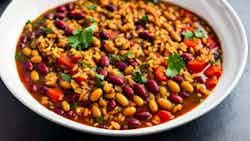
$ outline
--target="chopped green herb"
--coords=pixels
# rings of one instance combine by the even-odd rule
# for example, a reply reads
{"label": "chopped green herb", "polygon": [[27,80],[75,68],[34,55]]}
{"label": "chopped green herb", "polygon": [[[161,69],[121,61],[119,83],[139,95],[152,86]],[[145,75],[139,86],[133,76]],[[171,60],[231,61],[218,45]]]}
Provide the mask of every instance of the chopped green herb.
{"label": "chopped green herb", "polygon": [[147,15],[144,15],[141,19],[142,24],[144,24],[145,25],[149,20]]}
{"label": "chopped green herb", "polygon": [[92,23],[96,23],[97,22],[93,17],[89,17],[89,21]]}
{"label": "chopped green herb", "polygon": [[214,58],[217,62],[217,60],[222,60],[222,56],[217,52],[215,52],[214,54]]}
{"label": "chopped green herb", "polygon": [[45,28],[44,30],[47,34],[52,33],[54,32],[49,28]]}
{"label": "chopped green herb", "polygon": [[184,31],[186,32],[182,32],[182,34],[185,38],[189,39],[193,39],[194,35],[193,32],[189,31]]}
{"label": "chopped green herb", "polygon": [[19,60],[21,57],[21,53],[18,51],[16,51],[15,58],[17,60]]}
{"label": "chopped green herb", "polygon": [[94,68],[91,66],[92,65],[84,61],[79,61],[77,62],[89,68]]}
{"label": "chopped green herb", "polygon": [[73,32],[73,36],[68,37],[68,42],[70,47],[75,48],[77,50],[82,50],[86,49],[91,45],[93,41],[93,37],[94,31],[96,27],[96,24],[94,24],[82,30],[74,30]]}
{"label": "chopped green herb", "polygon": [[215,64],[215,60],[211,60],[210,63],[211,64]]}
{"label": "chopped green herb", "polygon": [[173,54],[167,59],[168,67],[166,71],[166,75],[170,77],[174,77],[175,76],[179,73],[181,69],[185,67],[185,63],[182,57],[178,54],[175,53]]}
{"label": "chopped green herb", "polygon": [[142,72],[146,72],[148,67],[149,67],[149,64],[143,64],[139,66],[139,67],[141,71]]}
{"label": "chopped green herb", "polygon": [[109,59],[111,63],[115,63],[116,61],[120,60],[119,56],[118,56],[114,54],[110,55],[109,54]]}
{"label": "chopped green herb", "polygon": [[96,74],[97,81],[97,85],[100,87],[104,86],[103,85],[104,76],[99,74]]}
{"label": "chopped green herb", "polygon": [[123,55],[119,57],[121,61],[125,61],[130,57],[132,53],[129,51]]}
{"label": "chopped green herb", "polygon": [[25,25],[32,24],[32,22],[33,21],[29,20],[25,23]]}
{"label": "chopped green herb", "polygon": [[96,78],[100,80],[104,80],[104,76],[99,74],[96,74]]}
{"label": "chopped green herb", "polygon": [[204,38],[205,36],[204,32],[200,29],[196,29],[194,33],[195,35],[195,37],[200,38]]}
{"label": "chopped green herb", "polygon": [[43,24],[45,23],[46,19],[44,18],[40,18],[42,19],[37,20],[33,25],[34,28],[38,28],[39,27]]}
{"label": "chopped green herb", "polygon": [[150,2],[155,3],[159,2],[159,0],[143,0],[146,2]]}
{"label": "chopped green herb", "polygon": [[103,117],[101,116],[96,118],[96,122],[99,124],[102,124],[103,122]]}
{"label": "chopped green herb", "polygon": [[143,84],[147,82],[147,79],[144,77],[143,77],[141,72],[139,71],[137,71],[133,73],[132,76],[135,81],[139,83],[143,83]]}
{"label": "chopped green herb", "polygon": [[70,109],[72,110],[76,108],[77,107],[77,103],[73,103],[71,104],[70,105]]}
{"label": "chopped green herb", "polygon": [[63,81],[69,81],[67,82],[71,81],[72,77],[70,75],[63,73],[61,73],[61,79],[65,80]]}
{"label": "chopped green herb", "polygon": [[86,10],[93,10],[97,7],[94,5],[89,5],[85,7],[88,9]]}

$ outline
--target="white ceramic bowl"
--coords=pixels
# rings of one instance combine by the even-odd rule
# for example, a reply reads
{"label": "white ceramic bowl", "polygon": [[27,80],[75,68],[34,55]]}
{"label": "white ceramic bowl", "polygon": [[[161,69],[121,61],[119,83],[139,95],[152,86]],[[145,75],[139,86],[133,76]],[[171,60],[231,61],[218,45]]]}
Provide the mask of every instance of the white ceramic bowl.
{"label": "white ceramic bowl", "polygon": [[171,129],[193,120],[206,113],[212,109],[222,101],[228,95],[238,82],[242,74],[246,64],[248,51],[246,34],[240,19],[230,5],[224,0],[167,0],[190,10],[204,18],[213,28],[216,32],[221,42],[224,53],[224,72],[221,80],[212,94],[200,105],[191,111],[169,122],[155,126],[146,128],[120,131],[118,130],[111,130],[101,129],[84,125],[78,123],[62,117],[48,110],[37,102],[28,92],[24,87],[19,78],[16,68],[14,56],[17,40],[27,19],[34,19],[48,9],[52,8],[70,0],[13,0],[10,4],[2,16],[0,23],[0,32],[1,30],[0,41],[1,45],[0,50],[0,72],[2,80],[15,97],[21,101],[25,105],[33,111],[46,118],[61,125],[77,130],[96,134],[120,136],[143,135]]}

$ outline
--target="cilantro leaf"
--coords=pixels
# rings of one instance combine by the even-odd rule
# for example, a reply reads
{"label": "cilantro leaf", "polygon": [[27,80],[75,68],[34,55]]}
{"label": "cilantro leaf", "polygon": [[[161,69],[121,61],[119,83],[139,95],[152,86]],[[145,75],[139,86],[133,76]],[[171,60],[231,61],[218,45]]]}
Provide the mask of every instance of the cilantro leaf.
{"label": "cilantro leaf", "polygon": [[103,122],[103,117],[101,116],[96,118],[96,122],[99,124],[102,124]]}
{"label": "cilantro leaf", "polygon": [[193,39],[194,35],[193,32],[189,31],[184,31],[186,32],[182,32],[182,34],[185,38],[189,39]]}
{"label": "cilantro leaf", "polygon": [[89,10],[93,10],[97,7],[94,5],[89,5],[85,7],[87,8],[85,9]]}
{"label": "cilantro leaf", "polygon": [[27,20],[25,24],[25,25],[32,24],[32,21],[31,20]]}
{"label": "cilantro leaf", "polygon": [[143,83],[143,84],[147,82],[146,78],[141,75],[143,74],[139,71],[137,71],[133,73],[132,76],[135,81],[139,83]]}
{"label": "cilantro leaf", "polygon": [[74,103],[70,104],[70,109],[72,109],[72,110],[76,108],[77,107],[77,103]]}
{"label": "cilantro leaf", "polygon": [[181,69],[185,67],[185,63],[183,59],[179,54],[175,53],[173,54],[167,59],[168,67],[165,73],[166,73],[167,76],[172,77],[176,76],[179,73]]}
{"label": "cilantro leaf", "polygon": [[89,17],[88,20],[92,23],[97,23],[97,22],[93,17]]}
{"label": "cilantro leaf", "polygon": [[47,34],[52,33],[54,32],[49,28],[45,28],[44,30]]}
{"label": "cilantro leaf", "polygon": [[84,61],[79,61],[77,62],[89,68],[94,68],[91,66],[92,65]]}
{"label": "cilantro leaf", "polygon": [[70,75],[63,73],[61,73],[61,78],[65,81],[70,81],[72,78]]}
{"label": "cilantro leaf", "polygon": [[123,55],[122,55],[119,57],[121,61],[126,61],[132,53],[129,51],[128,52]]}
{"label": "cilantro leaf", "polygon": [[147,15],[144,15],[141,19],[141,23],[145,25],[149,20]]}
{"label": "cilantro leaf", "polygon": [[205,36],[204,32],[200,29],[196,29],[194,32],[195,37],[200,38],[204,38]]}
{"label": "cilantro leaf", "polygon": [[22,54],[18,51],[16,51],[15,55],[15,59],[18,60],[20,59],[21,55]]}
{"label": "cilantro leaf", "polygon": [[81,50],[86,49],[91,45],[93,41],[93,37],[94,31],[96,27],[96,24],[94,24],[82,30],[75,30],[73,31],[73,35],[69,37],[68,38],[68,43],[71,48],[75,48],[77,50]]}
{"label": "cilantro leaf", "polygon": [[99,74],[96,74],[97,82],[98,86],[100,87],[104,86],[103,85],[104,76]]}
{"label": "cilantro leaf", "polygon": [[112,64],[119,60],[120,59],[118,55],[112,54],[110,56],[109,54],[109,59]]}

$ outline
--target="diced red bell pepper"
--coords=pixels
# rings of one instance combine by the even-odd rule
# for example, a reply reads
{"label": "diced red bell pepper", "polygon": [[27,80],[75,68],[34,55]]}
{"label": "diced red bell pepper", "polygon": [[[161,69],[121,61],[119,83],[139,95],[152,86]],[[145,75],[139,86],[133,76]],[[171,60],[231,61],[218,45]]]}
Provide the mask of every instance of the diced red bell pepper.
{"label": "diced red bell pepper", "polygon": [[189,61],[187,65],[188,70],[192,73],[198,73],[202,71],[207,65],[208,64],[204,61],[194,60],[190,61]]}
{"label": "diced red bell pepper", "polygon": [[63,100],[64,95],[62,91],[60,89],[56,88],[49,88],[47,91],[47,95],[50,97],[53,102],[58,102]]}
{"label": "diced red bell pepper", "polygon": [[222,73],[221,67],[215,65],[211,65],[204,73],[207,77],[210,77],[215,76],[220,77]]}
{"label": "diced red bell pepper", "polygon": [[160,110],[157,114],[160,118],[160,122],[163,123],[168,121],[174,118],[174,116],[169,112],[164,110]]}
{"label": "diced red bell pepper", "polygon": [[196,38],[192,39],[189,39],[185,38],[184,40],[184,44],[188,46],[188,47],[195,48],[198,44],[199,46],[200,40]]}
{"label": "diced red bell pepper", "polygon": [[75,63],[79,61],[82,57],[83,56],[77,55],[71,57],[73,62],[75,62]]}
{"label": "diced red bell pepper", "polygon": [[61,67],[70,69],[74,67],[74,63],[70,57],[64,54],[65,55],[60,56],[58,59],[58,63]]}
{"label": "diced red bell pepper", "polygon": [[213,37],[209,36],[208,36],[206,40],[207,40],[207,44],[209,48],[210,47],[212,49],[218,47],[218,43],[217,42]]}
{"label": "diced red bell pepper", "polygon": [[82,82],[86,79],[82,77],[77,77],[73,79],[75,80],[75,81],[80,84]]}
{"label": "diced red bell pepper", "polygon": [[164,72],[164,67],[157,67],[155,70],[155,76],[157,80],[162,81],[167,81],[168,79]]}
{"label": "diced red bell pepper", "polygon": [[208,90],[209,89],[210,90],[215,89],[213,88],[217,85],[218,81],[217,77],[215,76],[212,77],[207,79],[205,84]]}

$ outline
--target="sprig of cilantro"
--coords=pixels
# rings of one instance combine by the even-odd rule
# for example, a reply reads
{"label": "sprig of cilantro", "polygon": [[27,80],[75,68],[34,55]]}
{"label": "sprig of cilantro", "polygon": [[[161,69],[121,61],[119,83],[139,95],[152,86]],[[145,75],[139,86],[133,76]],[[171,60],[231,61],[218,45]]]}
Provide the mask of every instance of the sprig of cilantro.
{"label": "sprig of cilantro", "polygon": [[99,124],[102,124],[103,122],[103,117],[101,116],[96,118],[96,122]]}
{"label": "sprig of cilantro", "polygon": [[97,82],[98,86],[100,87],[104,86],[103,85],[104,76],[99,74],[96,74]]}
{"label": "sprig of cilantro", "polygon": [[132,54],[131,51],[126,52],[124,55],[122,55],[119,57],[121,61],[126,61],[131,55]]}
{"label": "sprig of cilantro", "polygon": [[143,78],[141,71],[137,71],[133,73],[132,76],[135,81],[139,83],[143,83],[143,84],[147,82],[147,80],[144,76]]}
{"label": "sprig of cilantro", "polygon": [[47,34],[52,33],[54,32],[49,28],[45,28],[44,30]]}
{"label": "sprig of cilantro", "polygon": [[87,5],[86,8],[88,10],[93,10],[97,7],[94,5]]}
{"label": "sprig of cilantro", "polygon": [[73,35],[69,37],[68,38],[68,43],[71,48],[75,48],[77,50],[82,50],[86,49],[91,45],[93,41],[93,37],[94,31],[96,27],[96,24],[94,24],[84,29],[79,30],[75,30],[73,31]]}
{"label": "sprig of cilantro", "polygon": [[63,73],[60,74],[62,80],[63,79],[65,81],[69,81],[67,82],[71,81],[72,77],[70,75]]}
{"label": "sprig of cilantro", "polygon": [[205,33],[200,29],[196,29],[194,32],[190,31],[186,31],[182,32],[182,35],[186,38],[191,40],[192,39],[195,37],[198,38],[204,38],[205,37]]}
{"label": "sprig of cilantro", "polygon": [[204,32],[200,29],[196,29],[194,32],[195,37],[200,38],[204,38],[205,36]]}
{"label": "sprig of cilantro", "polygon": [[194,35],[193,32],[189,31],[184,31],[186,32],[182,32],[182,34],[185,38],[189,39],[193,39]]}
{"label": "sprig of cilantro", "polygon": [[171,77],[171,78],[177,75],[178,73],[179,75],[180,70],[185,67],[185,63],[183,59],[179,54],[175,53],[173,54],[167,59],[168,67],[165,72],[167,76]]}
{"label": "sprig of cilantro", "polygon": [[148,16],[146,15],[144,15],[141,19],[141,23],[145,25],[149,20]]}

